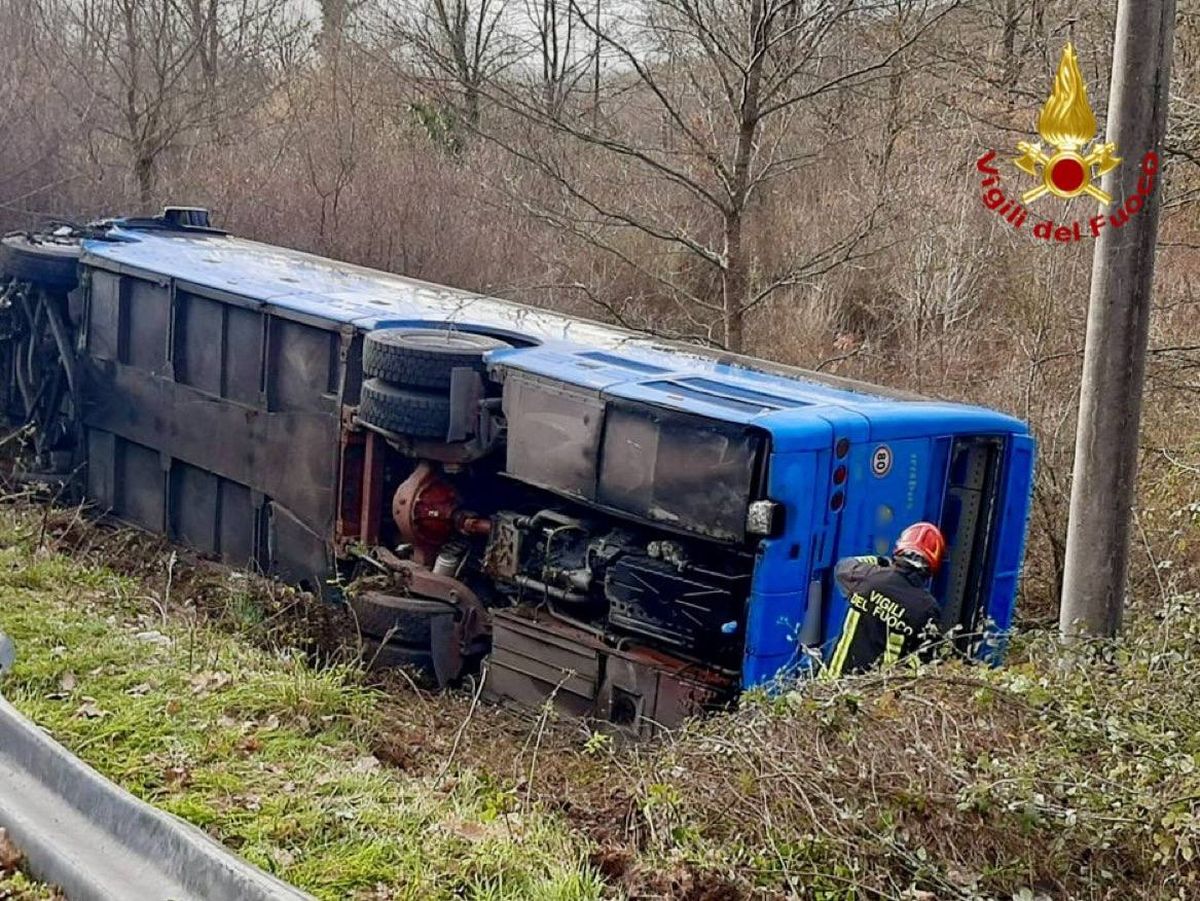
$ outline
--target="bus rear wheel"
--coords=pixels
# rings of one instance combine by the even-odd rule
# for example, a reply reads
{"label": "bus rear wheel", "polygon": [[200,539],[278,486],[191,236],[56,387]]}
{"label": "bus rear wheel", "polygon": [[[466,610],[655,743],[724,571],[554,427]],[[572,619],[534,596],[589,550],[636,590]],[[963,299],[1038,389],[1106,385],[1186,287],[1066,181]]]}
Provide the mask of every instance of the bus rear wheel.
{"label": "bus rear wheel", "polygon": [[367,333],[364,340],[362,364],[365,376],[382,380],[399,386],[447,391],[450,387],[453,369],[467,368],[482,372],[484,367],[483,357],[488,351],[510,346],[504,341],[485,335],[448,329],[394,328]]}
{"label": "bus rear wheel", "polygon": [[358,417],[362,423],[385,431],[422,438],[445,439],[449,430],[451,406],[450,395],[399,387],[376,377],[363,382]]}

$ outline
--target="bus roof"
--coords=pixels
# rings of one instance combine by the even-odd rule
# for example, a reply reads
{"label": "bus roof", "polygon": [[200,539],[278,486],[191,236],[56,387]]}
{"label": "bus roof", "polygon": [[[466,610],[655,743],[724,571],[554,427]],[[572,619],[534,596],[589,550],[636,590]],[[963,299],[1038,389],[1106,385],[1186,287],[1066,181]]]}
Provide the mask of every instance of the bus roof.
{"label": "bus roof", "polygon": [[804,421],[856,414],[869,422],[872,435],[894,437],[906,433],[1027,433],[1027,426],[1015,419],[983,408],[928,400],[910,393],[673,342],[576,317],[218,233],[135,227],[116,219],[106,238],[83,241],[83,264],[149,277],[171,276],[185,291],[191,286],[294,317],[369,331],[386,327],[449,324],[538,343],[491,353],[491,363],[561,380],[618,397],[786,432],[804,431]]}

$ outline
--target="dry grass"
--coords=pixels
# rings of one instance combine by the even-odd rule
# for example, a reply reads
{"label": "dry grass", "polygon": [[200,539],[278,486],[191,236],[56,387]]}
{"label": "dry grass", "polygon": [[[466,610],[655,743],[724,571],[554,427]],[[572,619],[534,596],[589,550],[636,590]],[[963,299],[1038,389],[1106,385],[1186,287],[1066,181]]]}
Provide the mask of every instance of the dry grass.
{"label": "dry grass", "polygon": [[[822,898],[1187,898],[1200,889],[1200,717],[1200,688],[1186,675],[1200,664],[1200,602],[1193,570],[1183,566],[1166,580],[1167,597],[1148,597],[1135,604],[1121,642],[1063,652],[1052,633],[1035,629],[1017,637],[1008,666],[998,671],[956,664],[849,679],[837,684],[804,683],[770,696],[750,694],[737,712],[695,723],[658,743],[624,744],[555,717],[475,705],[469,690],[435,696],[399,676],[369,677],[371,713],[364,746],[399,779],[454,787],[481,784],[506,811],[555,817],[586,852],[589,868],[605,880],[605,894],[645,899]],[[329,608],[281,586],[189,559],[157,538],[96,526],[68,510],[22,514],[57,558],[64,554],[90,573],[102,559],[122,570],[132,609],[170,624],[200,623],[266,649],[302,646],[320,660],[339,654],[345,626]],[[1175,518],[1178,547],[1196,546],[1200,514]],[[463,831],[475,834],[474,812],[461,817]]]}

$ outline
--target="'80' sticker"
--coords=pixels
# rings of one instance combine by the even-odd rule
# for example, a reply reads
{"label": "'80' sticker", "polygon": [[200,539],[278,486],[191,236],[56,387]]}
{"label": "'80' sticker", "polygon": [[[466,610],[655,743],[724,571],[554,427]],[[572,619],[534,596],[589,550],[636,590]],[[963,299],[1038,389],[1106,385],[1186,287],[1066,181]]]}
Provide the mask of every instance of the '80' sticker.
{"label": "'80' sticker", "polygon": [[888,475],[892,469],[893,461],[893,456],[891,448],[885,444],[876,447],[872,453],[871,460],[871,470],[874,476],[878,478],[882,478]]}

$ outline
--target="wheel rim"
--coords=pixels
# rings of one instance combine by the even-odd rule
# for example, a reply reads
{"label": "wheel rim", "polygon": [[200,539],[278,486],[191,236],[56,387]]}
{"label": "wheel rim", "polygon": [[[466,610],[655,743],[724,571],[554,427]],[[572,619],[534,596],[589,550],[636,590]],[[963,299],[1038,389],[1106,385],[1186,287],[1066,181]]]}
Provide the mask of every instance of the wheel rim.
{"label": "wheel rim", "polygon": [[477,350],[481,349],[477,336],[446,331],[445,332],[405,333],[397,337],[397,343],[411,345],[459,348],[470,350]]}

